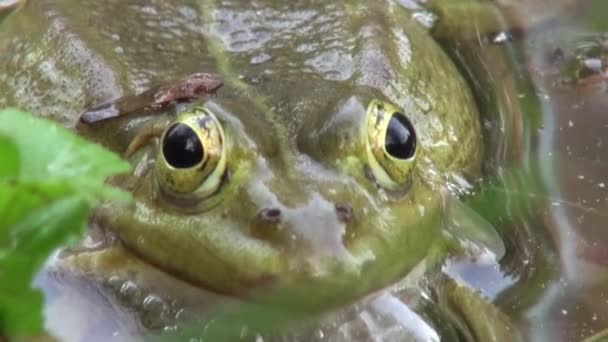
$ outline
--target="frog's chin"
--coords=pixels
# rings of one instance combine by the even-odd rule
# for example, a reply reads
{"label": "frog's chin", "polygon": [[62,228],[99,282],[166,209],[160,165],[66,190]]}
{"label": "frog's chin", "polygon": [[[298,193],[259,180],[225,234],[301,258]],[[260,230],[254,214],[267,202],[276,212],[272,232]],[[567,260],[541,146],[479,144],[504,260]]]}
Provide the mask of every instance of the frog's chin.
{"label": "frog's chin", "polygon": [[[283,256],[291,267],[274,274],[266,273],[253,276],[238,286],[239,291],[225,291],[210,284],[185,277],[182,273],[168,269],[147,259],[121,240],[110,231],[99,232],[96,240],[104,242],[92,243],[65,259],[64,264],[70,263],[81,272],[102,272],[106,274],[104,282],[107,291],[112,291],[110,295],[137,307],[126,307],[128,311],[144,311],[143,302],[147,297],[154,298],[158,297],[168,302],[172,301],[176,295],[174,289],[178,289],[177,297],[181,297],[181,292],[199,293],[204,298],[208,297],[249,302],[276,304],[276,300],[286,296],[292,299],[291,303],[301,301],[307,304],[310,311],[321,312],[330,308],[348,304],[385,287],[409,273],[411,264],[388,263],[380,253],[380,258],[371,248],[364,248],[358,251],[354,248],[344,246],[340,249],[319,250],[303,249],[287,252]],[[367,245],[370,237],[362,235],[351,241],[355,245],[360,244]],[[134,290],[134,285],[138,292],[138,300],[129,300],[127,291]],[[96,227],[101,227],[101,222],[97,221]]]}
{"label": "frog's chin", "polygon": [[[365,300],[389,284],[368,288],[363,276],[347,272],[341,275],[324,273],[305,277],[280,285],[274,281],[265,285],[260,284],[249,291],[238,296],[227,296],[186,281],[138,258],[119,244],[64,255],[54,260],[53,271],[47,273],[63,286],[74,285],[75,289],[92,289],[95,293],[83,293],[83,299],[94,299],[104,303],[109,303],[137,330],[150,330],[154,331],[182,323],[187,323],[194,319],[207,319],[223,312],[233,304],[240,308],[252,305],[259,310],[274,309],[285,311],[285,315],[314,315]],[[417,266],[405,279],[411,279],[408,284],[415,281],[410,274],[418,275]],[[89,284],[98,284],[92,287],[81,285],[83,281]],[[68,294],[72,298],[76,295],[72,292]]]}

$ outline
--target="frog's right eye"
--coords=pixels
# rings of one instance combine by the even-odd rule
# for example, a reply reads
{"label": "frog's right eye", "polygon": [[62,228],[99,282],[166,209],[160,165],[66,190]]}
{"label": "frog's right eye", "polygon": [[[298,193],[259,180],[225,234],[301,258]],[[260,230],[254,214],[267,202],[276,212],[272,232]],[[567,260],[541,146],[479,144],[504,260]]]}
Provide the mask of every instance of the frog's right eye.
{"label": "frog's right eye", "polygon": [[181,169],[190,168],[198,165],[203,161],[205,156],[204,147],[200,139],[193,128],[186,124],[182,123],[175,123],[167,130],[162,143],[162,154],[169,165],[170,166],[176,169]]}
{"label": "frog's right eye", "polygon": [[156,163],[156,178],[163,191],[174,196],[184,195],[190,198],[203,199],[214,193],[219,187],[226,168],[226,157],[224,133],[220,123],[211,112],[204,108],[197,107],[179,115],[176,121],[168,127],[161,137],[160,146]]}
{"label": "frog's right eye", "polygon": [[392,104],[374,100],[368,106],[366,116],[365,135],[368,164],[376,183],[388,190],[398,190],[408,186],[411,180],[411,173],[415,163],[417,151],[417,138],[414,127],[410,120]]}

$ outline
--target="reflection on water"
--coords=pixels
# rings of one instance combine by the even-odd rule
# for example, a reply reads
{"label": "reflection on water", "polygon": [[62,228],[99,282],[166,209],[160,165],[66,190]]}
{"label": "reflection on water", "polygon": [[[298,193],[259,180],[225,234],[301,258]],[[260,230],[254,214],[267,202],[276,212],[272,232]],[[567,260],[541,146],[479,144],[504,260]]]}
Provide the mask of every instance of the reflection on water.
{"label": "reflection on water", "polygon": [[[607,27],[597,13],[606,13],[607,8],[604,2],[595,1],[575,19],[545,29],[530,35],[524,44],[527,50],[531,70],[546,106],[542,119],[543,127],[538,133],[540,140],[538,158],[555,158],[555,165],[542,165],[541,170],[550,197],[544,216],[544,221],[558,252],[559,258],[556,263],[560,270],[558,277],[547,283],[546,289],[536,305],[527,310],[526,317],[533,327],[531,336],[540,340],[580,340],[608,327],[608,294],[605,290],[608,278],[605,248],[608,241],[608,232],[605,228],[608,196],[608,152],[605,145],[608,129],[608,119],[605,114],[608,103],[605,90],[605,80],[600,77],[583,79],[576,84],[564,84],[559,77],[572,71],[566,70],[561,73],[552,73],[551,64],[555,62],[549,57],[557,51],[564,52],[567,58],[583,61],[590,56],[576,55],[582,44],[589,43],[589,36],[600,40]],[[606,53],[600,49],[599,55]]]}
{"label": "reflection on water", "polygon": [[[571,16],[537,26],[514,42],[515,51],[510,55],[513,69],[532,75],[533,87],[527,90],[518,79],[518,92],[509,95],[509,85],[498,71],[491,72],[494,83],[503,89],[502,101],[518,103],[509,110],[507,123],[515,118],[519,122],[490,134],[502,135],[498,144],[509,144],[508,148],[493,147],[493,158],[504,164],[515,161],[525,172],[538,173],[541,187],[524,194],[535,201],[532,214],[523,221],[511,223],[516,233],[527,236],[507,248],[518,256],[501,261],[501,271],[482,272],[466,263],[453,265],[450,270],[457,277],[468,277],[469,283],[481,289],[494,282],[507,286],[496,289],[496,302],[516,320],[520,329],[526,333],[528,339],[536,341],[579,341],[608,328],[608,293],[606,289],[608,278],[608,231],[606,227],[608,196],[608,152],[607,148],[608,127],[606,85],[606,55],[608,51],[604,32],[608,29],[603,16],[608,9],[604,1],[589,1]],[[496,60],[487,50],[481,59],[486,63],[485,70],[496,70]],[[452,51],[453,55],[464,64],[471,59],[466,52]],[[491,95],[478,94],[482,101],[491,102]],[[530,98],[538,99],[536,105],[529,102]],[[469,70],[476,67],[464,65],[462,69]],[[501,153],[510,150],[510,157]],[[524,17],[530,14],[518,13]]]}

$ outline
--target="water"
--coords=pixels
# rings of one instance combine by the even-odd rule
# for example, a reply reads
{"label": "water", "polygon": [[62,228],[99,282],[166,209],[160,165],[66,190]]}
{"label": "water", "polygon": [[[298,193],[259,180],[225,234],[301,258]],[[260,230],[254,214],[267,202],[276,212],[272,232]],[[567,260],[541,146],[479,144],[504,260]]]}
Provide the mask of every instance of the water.
{"label": "water", "polygon": [[[535,305],[528,308],[524,314],[530,325],[530,335],[537,339],[550,340],[578,340],[608,327],[608,295],[605,291],[607,276],[604,252],[608,236],[604,228],[606,220],[605,210],[608,198],[606,183],[608,152],[604,143],[608,130],[608,120],[605,113],[608,103],[605,94],[605,80],[601,77],[602,70],[580,74],[583,78],[575,85],[567,84],[551,73],[551,64],[557,64],[548,57],[558,49],[565,52],[566,59],[576,55],[582,64],[587,66],[590,59],[605,56],[603,33],[607,28],[600,14],[607,10],[606,4],[600,1],[589,2],[576,17],[549,26],[529,35],[524,43],[529,68],[533,73],[536,87],[543,95],[547,110],[543,112],[538,150],[539,157],[555,155],[555,165],[540,167],[550,197],[547,201],[547,209],[543,216],[544,226],[549,233],[556,252],[555,266],[557,270],[555,277],[544,284],[545,289]],[[585,48],[591,43],[599,48],[593,49]]]}
{"label": "water", "polygon": [[[608,130],[606,86],[604,58],[606,51],[604,32],[608,29],[600,13],[606,13],[607,7],[603,1],[589,1],[573,12],[524,32],[514,42],[512,51],[508,52],[514,70],[531,76],[532,84],[523,86],[518,80],[520,90],[502,99],[515,104],[509,112],[510,120],[519,115],[519,121],[504,132],[520,131],[520,136],[512,140],[502,135],[505,150],[495,146],[494,152],[499,168],[513,161],[529,172],[538,174],[541,186],[525,195],[536,199],[532,215],[514,226],[529,236],[519,241],[521,250],[516,261],[500,262],[503,273],[514,276],[515,282],[496,295],[496,302],[518,322],[518,327],[532,341],[578,341],[608,328],[608,295],[606,288],[608,259],[605,246],[608,238],[605,228],[608,193],[607,187],[608,153],[605,142]],[[508,94],[509,82],[501,86]],[[511,150],[511,157],[500,153]],[[488,65],[496,60],[485,58]],[[530,13],[519,13],[524,19]]]}

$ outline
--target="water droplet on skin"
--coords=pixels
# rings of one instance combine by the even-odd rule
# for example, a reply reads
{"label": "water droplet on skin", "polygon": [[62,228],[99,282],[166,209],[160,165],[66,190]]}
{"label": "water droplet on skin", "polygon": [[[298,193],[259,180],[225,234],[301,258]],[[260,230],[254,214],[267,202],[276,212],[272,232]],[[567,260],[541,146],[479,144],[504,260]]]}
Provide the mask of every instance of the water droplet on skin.
{"label": "water droplet on skin", "polygon": [[427,11],[416,11],[411,17],[423,26],[427,28],[432,28],[435,24],[436,23],[438,18],[434,13]]}
{"label": "water droplet on skin", "polygon": [[497,34],[496,34],[492,40],[493,43],[496,44],[501,44],[507,42],[511,40],[511,35],[506,32],[501,32]]}
{"label": "water droplet on skin", "polygon": [[163,326],[163,331],[174,331],[178,329],[178,326],[176,325],[168,325],[164,327]]}
{"label": "water droplet on skin", "polygon": [[263,53],[262,54],[255,56],[251,59],[250,63],[253,64],[258,64],[263,63],[271,59],[271,57],[269,54]]}
{"label": "water droplet on skin", "polygon": [[138,306],[141,301],[141,292],[138,286],[134,283],[130,281],[127,281],[122,284],[116,298],[124,305],[127,307],[134,308]]}
{"label": "water droplet on skin", "polygon": [[143,309],[145,310],[161,312],[162,311],[166,308],[166,306],[162,299],[154,295],[149,295],[144,299],[143,304]]}
{"label": "water droplet on skin", "polygon": [[112,289],[118,292],[123,284],[123,280],[119,277],[114,275],[110,277],[106,280],[105,285],[111,289]]}
{"label": "water droplet on skin", "polygon": [[148,295],[144,300],[142,305],[142,309],[141,320],[144,325],[149,328],[160,328],[165,326],[165,319],[168,311],[167,306],[162,299],[157,296],[153,295]]}
{"label": "water droplet on skin", "polygon": [[322,340],[323,338],[324,340],[324,334],[323,330],[319,329],[316,333],[318,339]]}

